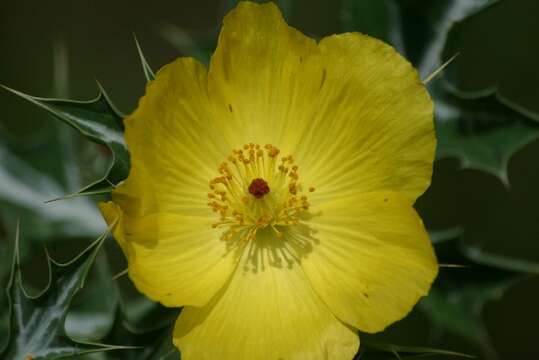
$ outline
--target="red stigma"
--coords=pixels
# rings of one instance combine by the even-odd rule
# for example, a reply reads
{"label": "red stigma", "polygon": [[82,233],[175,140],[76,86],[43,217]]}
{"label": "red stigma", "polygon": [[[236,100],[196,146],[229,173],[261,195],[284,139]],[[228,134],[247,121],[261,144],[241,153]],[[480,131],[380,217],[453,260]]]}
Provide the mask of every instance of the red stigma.
{"label": "red stigma", "polygon": [[261,198],[265,195],[270,191],[268,184],[264,179],[260,178],[256,178],[250,184],[248,189],[249,193],[253,195],[257,199]]}

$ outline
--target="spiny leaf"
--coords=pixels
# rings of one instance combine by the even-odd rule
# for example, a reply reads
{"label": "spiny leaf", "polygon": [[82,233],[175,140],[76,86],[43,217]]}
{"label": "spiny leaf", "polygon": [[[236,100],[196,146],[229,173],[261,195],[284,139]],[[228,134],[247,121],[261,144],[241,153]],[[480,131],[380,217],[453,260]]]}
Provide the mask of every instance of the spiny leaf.
{"label": "spiny leaf", "polygon": [[463,228],[458,226],[453,227],[442,230],[429,230],[429,236],[431,240],[432,243],[435,244],[445,241],[449,239],[453,239],[459,236],[463,233]]}
{"label": "spiny leaf", "polygon": [[138,36],[134,35],[134,38],[138,53],[139,57],[147,83],[155,79],[155,75],[153,71],[149,65],[145,57],[137,37]]}
{"label": "spiny leaf", "polygon": [[[3,210],[2,219],[10,238],[14,232],[16,223],[20,220],[25,224],[27,237],[41,241],[56,241],[69,237],[97,237],[103,230],[102,220],[94,204],[89,199],[81,198],[67,203],[58,203],[46,206],[45,202],[53,197],[59,197],[79,190],[83,184],[81,169],[77,161],[82,152],[95,149],[95,145],[88,143],[82,148],[79,143],[81,136],[59,122],[47,119],[54,118],[46,113],[39,131],[13,137],[8,131],[3,134],[3,142],[0,146],[0,209]],[[53,94],[65,97],[69,92],[68,49],[64,40],[58,39],[53,42]],[[0,269],[0,278],[5,274]],[[9,115],[3,121],[8,121]]]}
{"label": "spiny leaf", "polygon": [[492,96],[473,100],[461,99],[441,91],[437,91],[435,97],[437,101],[436,106],[436,124],[438,139],[437,158],[441,159],[449,157],[454,157],[460,160],[463,167],[477,169],[491,173],[499,177],[508,186],[507,167],[511,156],[526,144],[539,137],[539,127],[520,114],[502,105]]}
{"label": "spiny leaf", "polygon": [[[97,236],[102,230],[102,223],[99,219],[99,215],[95,208],[88,199],[77,199],[69,203],[45,204],[46,200],[56,196],[60,196],[66,192],[71,190],[69,186],[61,183],[65,178],[65,174],[59,174],[56,178],[50,168],[38,169],[30,162],[23,159],[15,154],[7,145],[0,145],[0,204],[1,208],[8,209],[3,215],[4,221],[9,221],[8,217],[13,218],[13,225],[18,217],[22,217],[28,225],[33,226],[29,231],[43,239],[55,237],[78,236]],[[48,155],[58,156],[60,151],[60,147],[65,145],[60,140],[56,133],[51,133],[53,140],[59,142],[58,146],[52,149],[48,146],[44,148],[51,152],[41,155],[42,168]],[[66,167],[73,164],[64,158]]]}
{"label": "spiny leaf", "polygon": [[447,71],[444,75],[444,85],[448,92],[459,98],[468,100],[470,101],[476,99],[482,99],[487,97],[496,99],[496,101],[524,117],[534,121],[539,122],[539,113],[533,111],[509,99],[501,94],[496,86],[473,91],[464,91],[456,87],[456,85],[451,82],[451,74],[454,70],[452,71]]}
{"label": "spiny leaf", "polygon": [[89,270],[108,232],[104,234],[78,256],[66,264],[60,264],[51,259],[47,253],[47,262],[49,270],[49,282],[45,289],[37,296],[28,296],[23,287],[18,249],[19,245],[18,228],[13,258],[11,278],[7,290],[11,323],[11,331],[7,345],[2,354],[2,359],[10,360],[45,359],[57,359],[85,353],[121,349],[126,347],[99,344],[78,342],[68,337],[65,332],[64,325],[65,317],[70,304],[74,296],[83,286]]}
{"label": "spiny leaf", "polygon": [[463,250],[469,258],[480,264],[518,272],[539,275],[539,263],[537,262],[522,260],[517,258],[500,255],[482,251],[482,250],[476,247],[469,247],[469,246],[463,249]]}
{"label": "spiny leaf", "polygon": [[[503,84],[492,85],[492,81],[499,78],[495,75],[491,76],[491,80],[487,86],[483,85],[484,87],[467,90],[460,88],[459,78],[461,79],[467,76],[466,70],[460,72],[457,66],[449,69],[444,75],[444,82],[453,94],[461,98],[471,99],[491,96],[502,104],[529,119],[539,122],[539,113],[521,104],[509,99],[510,94],[504,95],[502,91]],[[444,54],[454,50],[457,45],[463,54],[472,55],[468,48],[467,42],[460,39],[465,35],[461,30],[467,29],[468,25],[475,26],[474,21],[470,16],[453,23],[447,33],[444,48]],[[503,14],[504,12],[519,8],[529,12],[528,8],[525,3],[514,2],[510,5],[511,2],[499,2],[500,6],[496,9],[492,8],[492,14],[482,13],[476,14],[486,19],[496,19],[496,13]],[[522,69],[518,67],[525,66],[529,67],[527,73],[532,80],[536,66],[533,53],[520,53],[527,56],[523,56],[531,61],[527,63],[514,62],[508,63],[511,67],[512,74],[517,75]],[[503,49],[503,53],[510,53],[519,48],[523,51],[527,46],[519,42],[515,42],[515,48],[501,40],[496,43],[496,48]],[[525,37],[530,31],[535,32],[532,27],[512,27],[520,30],[507,36],[507,39]],[[500,34],[490,32],[482,38],[495,37]],[[489,47],[483,48],[479,46],[483,50],[488,52],[484,54],[488,60],[488,55]],[[473,57],[473,63],[486,60]],[[496,69],[506,73],[508,68]],[[526,84],[519,84],[521,91]],[[481,78],[486,75],[479,74],[476,78]],[[523,57],[516,54],[513,55],[517,57]],[[463,63],[468,62],[463,58]],[[478,18],[476,22],[482,22]],[[480,38],[475,41],[481,42]],[[513,68],[519,68],[518,70],[513,70]],[[532,86],[531,91],[534,90]],[[521,5],[513,4],[518,3]]]}
{"label": "spiny leaf", "polygon": [[458,57],[459,53],[456,53],[447,60],[436,69],[429,75],[426,78],[422,80],[425,85],[427,85],[432,81],[439,75],[444,72],[447,67]]}
{"label": "spiny leaf", "polygon": [[397,48],[402,52],[412,61],[419,71],[421,78],[426,78],[442,64],[441,55],[449,32],[454,23],[465,19],[486,9],[497,2],[497,0],[478,0],[474,1],[464,0],[449,0],[437,1],[421,0],[412,2],[408,1],[399,2],[400,21],[392,21],[397,26],[402,26],[403,40],[401,44],[402,48]]}
{"label": "spiny leaf", "polygon": [[111,190],[113,186],[127,177],[130,166],[129,155],[123,137],[123,116],[112,104],[102,87],[98,84],[100,94],[92,101],[78,101],[35,97],[1,85],[5,89],[14,94],[45,110],[58,119],[73,127],[90,140],[106,146],[112,154],[112,159],[109,167],[103,176],[80,190],[79,194],[85,193],[104,192]]}
{"label": "spiny leaf", "polygon": [[503,183],[500,177],[482,171],[470,169],[462,169],[458,161],[451,159],[444,159],[436,162],[432,184],[428,191],[418,201],[416,206],[429,229],[440,229],[433,233],[439,235],[448,231],[439,231],[446,229],[461,229],[461,234],[456,234],[463,246],[462,250],[468,258],[479,264],[515,272],[533,274],[539,274],[539,243],[533,240],[539,237],[536,208],[539,197],[539,192],[536,185],[539,180],[539,168],[535,166],[539,147],[539,138],[515,152],[511,157],[507,173],[507,182]]}
{"label": "spiny leaf", "polygon": [[78,295],[70,308],[65,321],[65,326],[66,332],[70,337],[87,341],[99,341],[105,337],[111,329],[118,300],[118,292],[114,283],[111,279],[110,267],[108,261],[105,250],[97,255],[93,267],[90,272],[86,285]]}

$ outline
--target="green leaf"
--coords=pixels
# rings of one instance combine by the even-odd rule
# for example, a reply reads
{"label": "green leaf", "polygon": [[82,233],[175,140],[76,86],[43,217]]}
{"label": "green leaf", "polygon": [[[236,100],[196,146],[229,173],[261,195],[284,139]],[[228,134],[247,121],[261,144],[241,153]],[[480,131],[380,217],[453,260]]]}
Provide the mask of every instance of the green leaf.
{"label": "green leaf", "polygon": [[435,233],[440,234],[445,229],[462,229],[460,240],[465,256],[477,263],[488,266],[522,273],[539,274],[539,243],[535,240],[539,235],[537,224],[537,204],[539,200],[539,167],[535,166],[539,147],[539,139],[528,144],[513,154],[509,163],[507,174],[508,182],[504,183],[498,176],[482,171],[470,169],[461,169],[459,162],[451,158],[435,161],[432,183],[429,189],[415,204],[428,229],[437,229]]}
{"label": "green leaf", "polygon": [[458,98],[452,95],[438,91],[436,97],[436,128],[438,137],[437,158],[441,159],[449,157],[454,157],[460,160],[463,168],[470,168],[477,169],[497,175],[508,187],[509,185],[507,166],[512,155],[526,144],[539,137],[539,126],[515,111],[510,109],[498,102],[494,96],[471,100]]}
{"label": "green leaf", "polygon": [[74,296],[83,286],[89,270],[104,240],[107,236],[108,232],[98,239],[78,256],[66,264],[58,264],[47,255],[47,262],[49,269],[49,282],[45,289],[37,296],[28,296],[23,287],[18,250],[18,232],[13,256],[11,280],[7,289],[11,322],[11,331],[7,345],[2,354],[2,358],[7,360],[48,359],[57,359],[85,353],[121,349],[125,347],[79,342],[74,340],[65,335],[64,322],[67,311]]}
{"label": "green leaf", "polygon": [[506,256],[499,254],[484,251],[477,247],[469,246],[463,249],[463,250],[469,258],[475,261],[479,264],[505,269],[518,272],[539,275],[539,261],[532,261],[520,259],[514,256]]}
{"label": "green leaf", "polygon": [[84,288],[78,293],[73,302],[66,317],[65,324],[66,332],[70,337],[87,341],[98,341],[104,338],[112,328],[115,312],[118,305],[118,292],[112,277],[107,257],[103,248],[103,252],[99,253],[95,260],[95,266],[91,269]]}
{"label": "green leaf", "polygon": [[[22,261],[42,248],[43,244],[57,243],[75,238],[96,238],[104,229],[103,221],[94,204],[87,198],[82,197],[73,199],[68,202],[45,203],[46,201],[80,189],[82,181],[79,167],[76,162],[81,151],[94,150],[96,145],[92,143],[76,144],[82,137],[60,123],[50,121],[36,135],[11,137],[6,133],[0,146],[0,218],[5,238],[14,238],[17,223],[20,219],[25,226],[26,241],[22,244],[19,255]],[[0,349],[6,338],[8,324],[6,311],[0,318]],[[9,261],[5,261],[0,264],[0,283],[8,280],[11,268]],[[10,257],[12,247],[6,243],[0,245],[0,257],[6,259]],[[105,160],[99,158],[95,161]],[[4,305],[0,305],[2,310]]]}
{"label": "green leaf", "polygon": [[[37,237],[41,239],[77,236],[85,236],[94,237],[103,231],[103,224],[95,207],[88,199],[82,198],[74,199],[68,203],[62,202],[51,204],[44,203],[49,199],[61,196],[71,190],[70,186],[61,183],[66,177],[62,174],[55,178],[50,168],[38,169],[33,163],[24,160],[15,154],[5,145],[0,144],[0,208],[6,209],[3,215],[4,221],[15,223],[18,218],[24,219],[25,223],[32,227],[28,231],[32,237]],[[42,154],[40,161],[44,163],[48,155],[58,156],[49,146],[37,148]],[[73,172],[73,168],[67,169],[67,165],[72,164],[64,158],[67,171]],[[56,134],[52,134],[54,141],[60,141]]]}
{"label": "green leaf", "polygon": [[[524,0],[525,1],[498,1],[499,6],[492,7],[486,12],[479,13],[475,16],[466,18],[454,23],[449,30],[444,46],[444,55],[449,57],[452,52],[458,51],[462,53],[462,57],[458,61],[458,66],[449,69],[444,74],[444,81],[450,88],[452,93],[459,97],[470,99],[491,96],[497,99],[501,103],[528,118],[539,122],[539,110],[532,94],[536,91],[536,80],[539,73],[536,65],[539,53],[533,39],[529,38],[528,34],[537,32],[538,26],[535,16],[537,2]],[[501,21],[508,21],[505,27],[495,26]]]}
{"label": "green leaf", "polygon": [[123,116],[112,104],[102,87],[98,84],[100,94],[92,101],[78,101],[35,97],[1,85],[5,89],[14,94],[45,110],[56,118],[77,129],[80,133],[93,142],[104,145],[110,150],[112,157],[110,165],[106,172],[101,178],[94,181],[80,190],[78,194],[89,193],[100,193],[110,191],[113,186],[126,178],[130,167],[129,155],[123,137]]}
{"label": "green leaf", "polygon": [[448,33],[454,24],[482,11],[497,2],[497,0],[477,0],[473,1],[463,0],[442,0],[438,1],[422,0],[415,1],[404,0],[398,2],[400,17],[400,21],[393,21],[396,26],[402,26],[402,44],[395,44],[418,69],[422,79],[426,78],[443,63],[441,57]]}

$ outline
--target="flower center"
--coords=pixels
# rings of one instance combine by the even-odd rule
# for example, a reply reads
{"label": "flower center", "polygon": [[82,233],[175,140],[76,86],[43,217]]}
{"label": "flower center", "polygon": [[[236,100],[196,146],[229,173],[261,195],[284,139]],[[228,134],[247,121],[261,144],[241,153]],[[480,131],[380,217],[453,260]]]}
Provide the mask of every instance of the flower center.
{"label": "flower center", "polygon": [[272,229],[278,238],[282,237],[287,226],[299,224],[301,215],[309,209],[309,202],[306,194],[315,190],[312,186],[305,190],[299,180],[298,166],[294,164],[293,156],[279,156],[280,152],[275,146],[268,144],[263,147],[253,143],[244,145],[242,149],[233,150],[232,154],[218,167],[220,175],[209,182],[210,191],[207,195],[209,199],[208,206],[215,212],[219,214],[219,221],[213,224],[214,228],[223,227],[227,230],[223,234],[224,240],[238,237],[243,240],[255,240],[257,231],[266,228]]}
{"label": "flower center", "polygon": [[251,194],[256,198],[261,198],[265,195],[270,191],[268,184],[265,180],[260,178],[256,178],[250,184],[248,189],[250,194]]}

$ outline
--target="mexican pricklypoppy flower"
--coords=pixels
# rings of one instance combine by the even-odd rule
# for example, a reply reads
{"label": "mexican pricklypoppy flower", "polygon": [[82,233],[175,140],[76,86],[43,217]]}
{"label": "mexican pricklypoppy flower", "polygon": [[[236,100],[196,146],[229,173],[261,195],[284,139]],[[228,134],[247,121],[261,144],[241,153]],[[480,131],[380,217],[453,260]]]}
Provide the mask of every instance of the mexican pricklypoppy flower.
{"label": "mexican pricklypoppy flower", "polygon": [[180,348],[183,359],[352,359],[360,344],[355,329],[376,333],[407,314],[422,295],[426,295],[437,272],[437,262],[424,226],[411,205],[430,183],[435,144],[431,101],[415,70],[393,48],[371,37],[355,33],[330,36],[317,43],[286,24],[275,5],[242,2],[225,19],[209,69],[192,58],[181,58],[161,69],[149,85],[136,111],[125,120],[127,144],[131,155],[132,168],[127,180],[113,191],[112,201],[100,206],[128,260],[130,277],[141,292],[164,305],[183,308],[174,328],[173,341]]}

